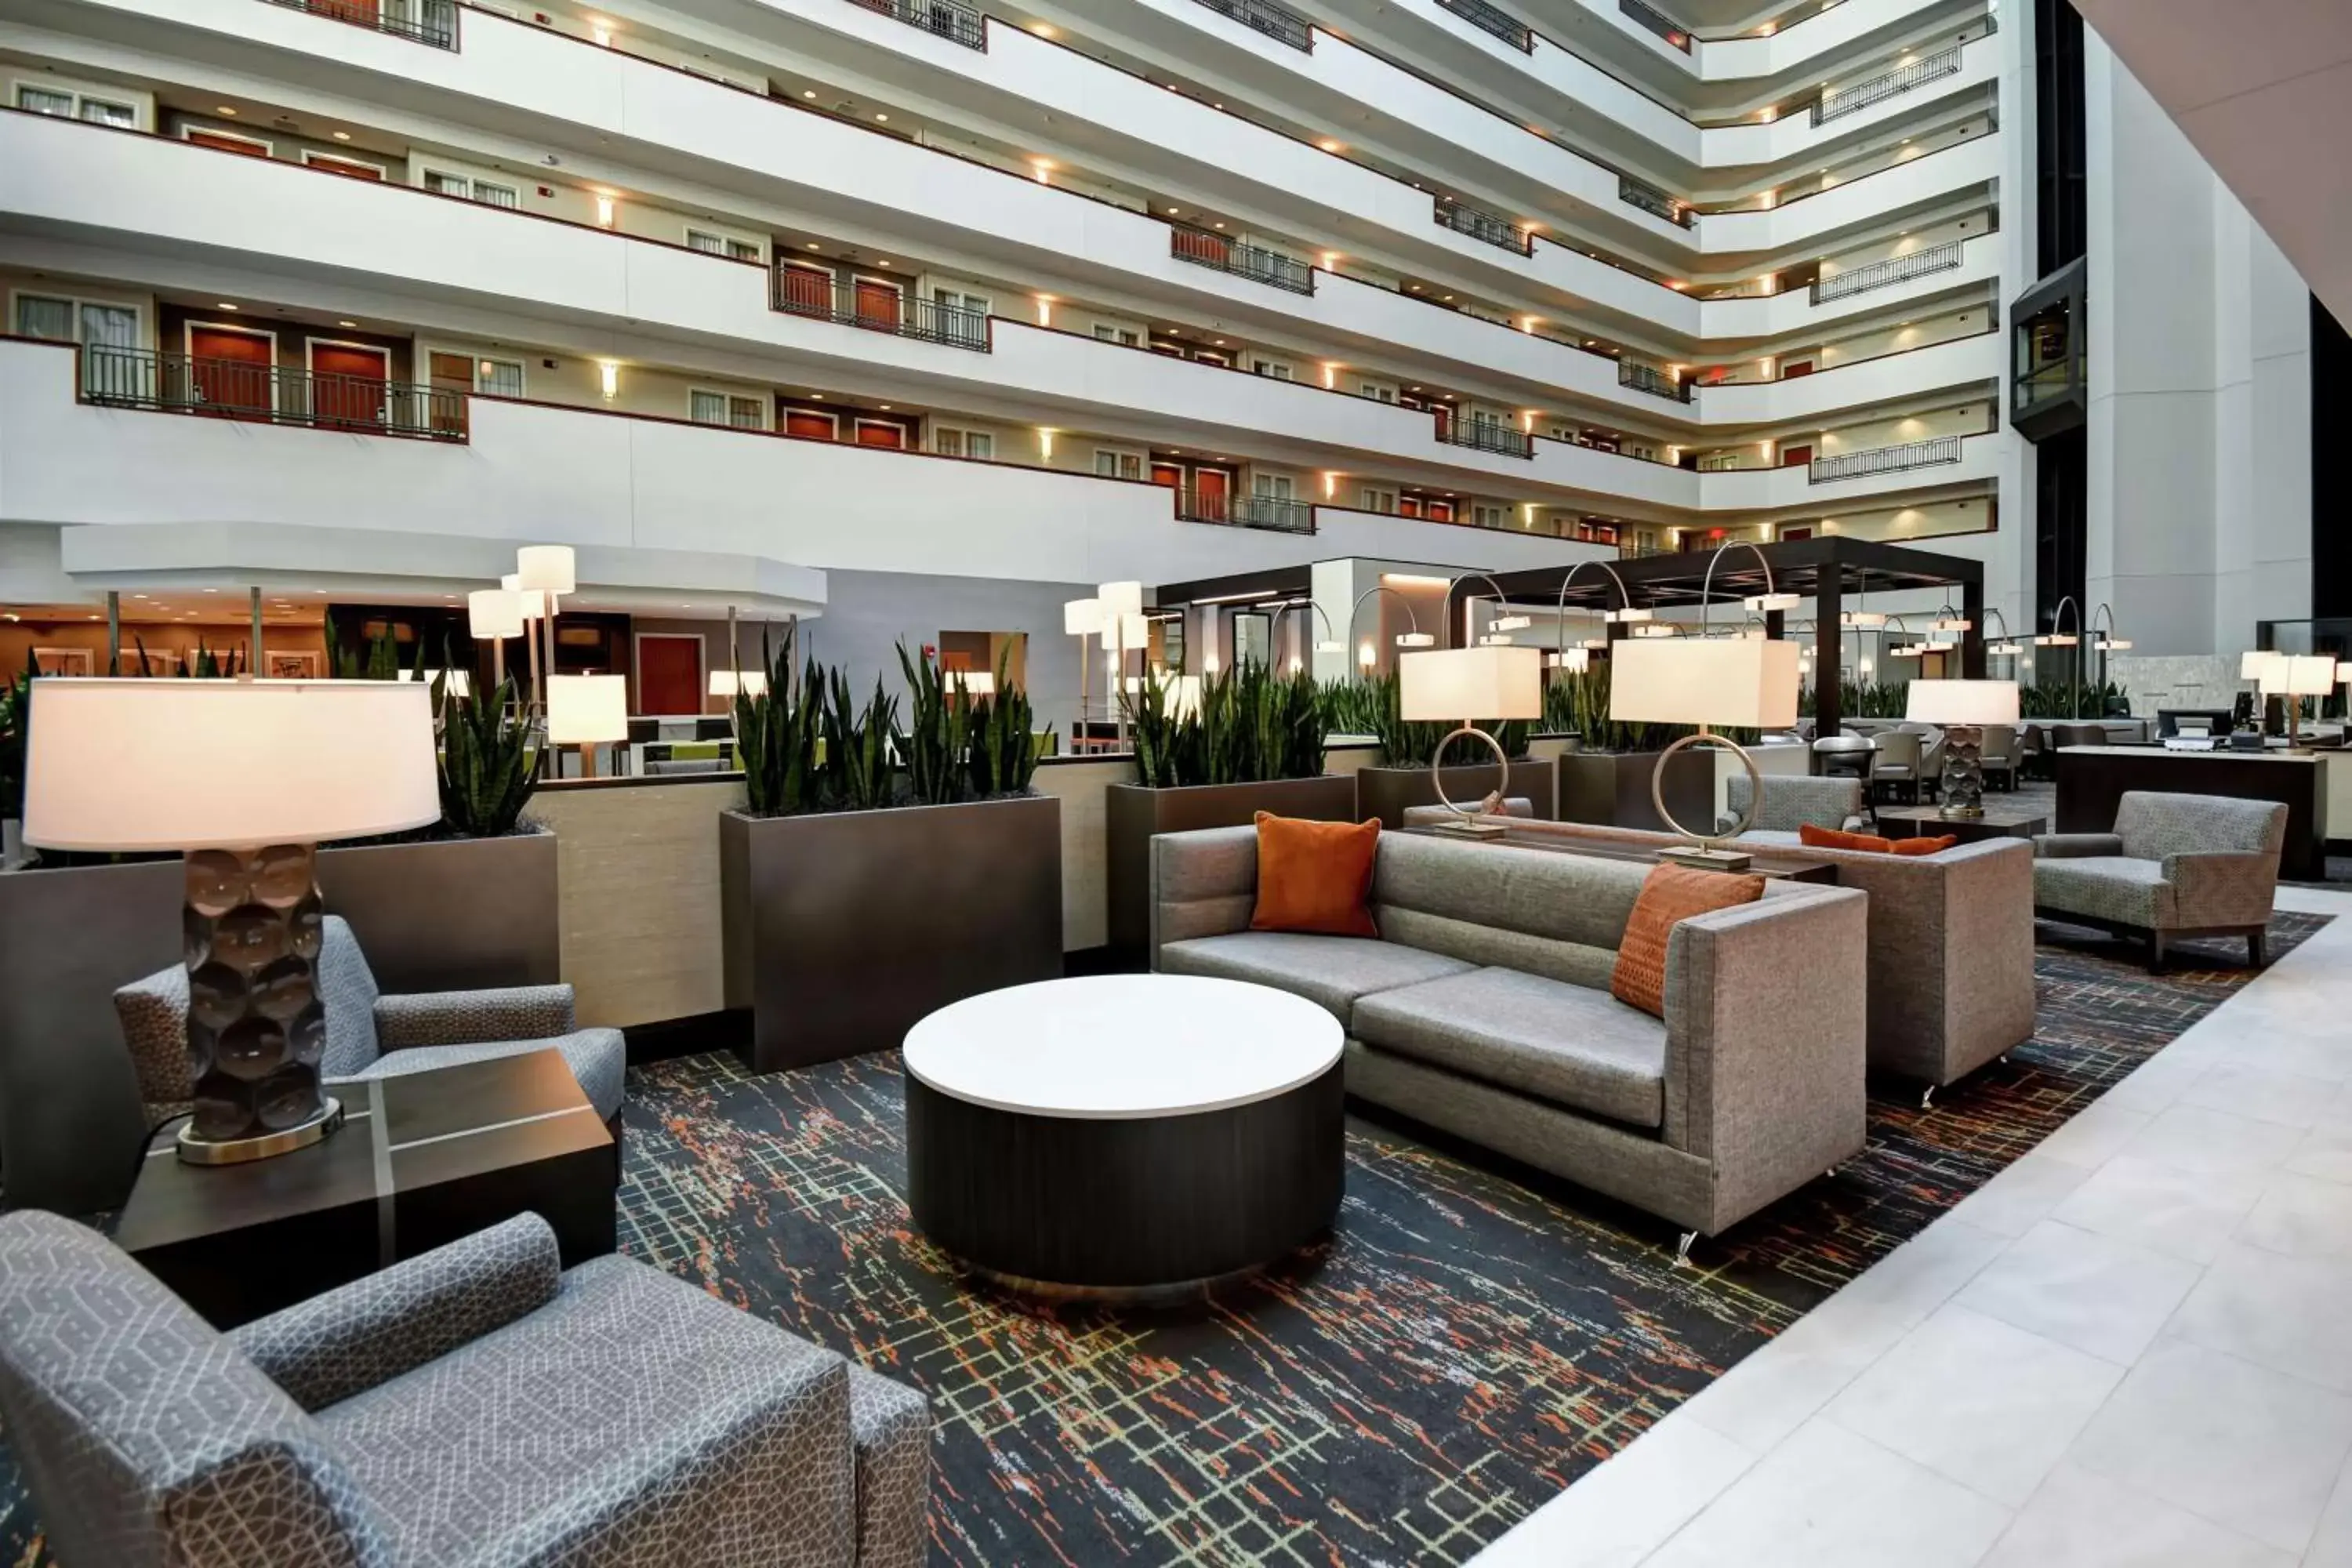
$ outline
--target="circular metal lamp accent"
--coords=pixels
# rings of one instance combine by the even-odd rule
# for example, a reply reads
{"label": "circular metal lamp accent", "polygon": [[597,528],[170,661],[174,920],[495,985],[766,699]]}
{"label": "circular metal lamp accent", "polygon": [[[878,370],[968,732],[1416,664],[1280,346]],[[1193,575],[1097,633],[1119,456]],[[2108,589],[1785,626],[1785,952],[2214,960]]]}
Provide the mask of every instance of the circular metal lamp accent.
{"label": "circular metal lamp accent", "polygon": [[[1747,750],[1729,739],[1703,728],[1696,733],[1675,741],[1660,753],[1650,783],[1654,808],[1668,828],[1696,845],[1696,848],[1667,852],[1661,858],[1725,870],[1745,869],[1751,862],[1752,856],[1723,847],[1727,840],[1735,839],[1753,826],[1756,808],[1762,795],[1762,775]],[[1663,784],[1669,761],[1678,752],[1705,743],[1727,750],[1738,758],[1749,777],[1749,802],[1727,835],[1695,833],[1673,816],[1666,804]]]}
{"label": "circular metal lamp accent", "polygon": [[[1494,735],[1465,722],[1442,739],[1433,752],[1431,767],[1433,785],[1440,804],[1454,816],[1454,820],[1444,826],[1445,831],[1471,837],[1499,837],[1507,831],[1504,823],[1485,818],[1503,816],[1510,772],[1510,760]],[[1443,784],[1443,757],[1453,741],[1467,735],[1485,742],[1498,763],[1498,777],[1496,788],[1487,794],[1475,809],[1458,805],[1448,796]]]}

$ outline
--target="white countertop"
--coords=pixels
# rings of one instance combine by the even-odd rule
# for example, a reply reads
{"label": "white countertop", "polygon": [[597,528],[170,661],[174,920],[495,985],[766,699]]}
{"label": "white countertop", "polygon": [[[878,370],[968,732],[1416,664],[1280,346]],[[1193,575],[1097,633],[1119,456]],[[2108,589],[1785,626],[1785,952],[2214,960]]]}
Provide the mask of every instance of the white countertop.
{"label": "white countertop", "polygon": [[2181,759],[2193,762],[2219,759],[2312,764],[2323,761],[2327,753],[2315,752],[2293,752],[2281,749],[2266,749],[2261,752],[2221,749],[2208,752],[2168,750],[2158,744],[2116,746],[2111,745],[2065,746],[2058,749],[2060,756],[2079,753]]}
{"label": "white countertop", "polygon": [[1003,989],[953,1004],[922,1020],[907,1035],[903,1057],[907,1072],[940,1094],[1003,1110],[1045,1116],[1105,1119],[1201,1113],[1272,1098],[1318,1078],[1339,1059],[1344,1036],[1337,1020],[1324,1008],[1287,993],[1241,982],[1183,975],[1141,974],[1066,979]]}

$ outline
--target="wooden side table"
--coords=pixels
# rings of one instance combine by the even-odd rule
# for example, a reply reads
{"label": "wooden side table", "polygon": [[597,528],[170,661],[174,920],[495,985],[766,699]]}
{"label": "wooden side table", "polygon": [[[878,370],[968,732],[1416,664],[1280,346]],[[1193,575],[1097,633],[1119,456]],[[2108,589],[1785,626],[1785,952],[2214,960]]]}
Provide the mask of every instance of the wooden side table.
{"label": "wooden side table", "polygon": [[176,1120],[154,1134],[113,1239],[217,1328],[247,1322],[527,1211],[538,1213],[555,1229],[565,1268],[614,1249],[619,1164],[615,1144],[558,1051],[552,1049],[379,1079],[331,1082],[347,1112],[344,1127],[318,1144],[274,1158],[230,1166],[197,1167],[173,1154]]}
{"label": "wooden side table", "polygon": [[1936,807],[1880,807],[1874,814],[1882,828],[1895,824],[1906,830],[1905,836],[1935,837],[1950,835],[1966,843],[2005,837],[2030,838],[2051,831],[2046,813],[2038,809],[1988,802],[1982,818],[1944,818]]}

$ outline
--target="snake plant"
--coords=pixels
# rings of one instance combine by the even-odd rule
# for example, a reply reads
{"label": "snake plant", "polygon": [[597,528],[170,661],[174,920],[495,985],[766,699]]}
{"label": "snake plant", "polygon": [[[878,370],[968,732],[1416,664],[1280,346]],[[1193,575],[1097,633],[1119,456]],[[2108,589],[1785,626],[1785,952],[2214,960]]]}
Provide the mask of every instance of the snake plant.
{"label": "snake plant", "polygon": [[469,837],[499,837],[513,833],[536,784],[530,728],[518,715],[514,682],[502,681],[488,701],[448,692],[446,680],[436,679],[432,690],[442,717],[442,753],[439,782],[444,821],[454,831]]}

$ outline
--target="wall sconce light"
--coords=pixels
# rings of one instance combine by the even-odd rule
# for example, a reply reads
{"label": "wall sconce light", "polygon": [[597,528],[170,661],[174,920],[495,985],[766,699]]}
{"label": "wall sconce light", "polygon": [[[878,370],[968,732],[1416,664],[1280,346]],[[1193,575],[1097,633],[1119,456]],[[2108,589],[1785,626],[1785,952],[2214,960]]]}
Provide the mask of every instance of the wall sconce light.
{"label": "wall sconce light", "polygon": [[604,361],[599,363],[602,397],[610,402],[617,396],[620,367],[616,362]]}
{"label": "wall sconce light", "polygon": [[1052,296],[1039,295],[1035,300],[1037,310],[1038,324],[1042,327],[1050,327],[1052,323],[1052,306],[1055,301]]}
{"label": "wall sconce light", "polygon": [[615,213],[615,205],[614,198],[608,195],[600,195],[595,197],[596,220],[599,226],[609,228],[614,226]]}
{"label": "wall sconce light", "polygon": [[1054,429],[1040,427],[1037,432],[1038,443],[1041,460],[1050,462],[1053,455]]}

